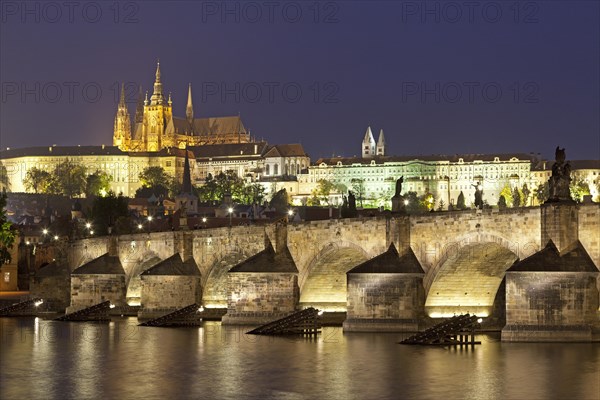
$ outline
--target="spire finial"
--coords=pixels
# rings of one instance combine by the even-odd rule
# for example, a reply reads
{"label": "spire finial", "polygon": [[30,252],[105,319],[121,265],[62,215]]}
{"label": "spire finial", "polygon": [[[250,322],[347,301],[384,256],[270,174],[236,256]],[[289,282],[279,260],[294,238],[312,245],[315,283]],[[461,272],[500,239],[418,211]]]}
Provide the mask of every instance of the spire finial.
{"label": "spire finial", "polygon": [[157,83],[160,82],[160,75],[161,77],[160,68],[160,61],[161,60],[157,59],[157,67],[155,77],[156,75],[156,81]]}
{"label": "spire finial", "polygon": [[121,86],[121,92],[120,97],[119,106],[124,107],[125,105],[125,92],[124,83],[122,83]]}
{"label": "spire finial", "polygon": [[193,122],[193,118],[194,114],[193,112],[192,97],[192,90],[191,83],[189,83],[188,92],[188,97],[186,109],[186,115],[187,119],[190,124]]}

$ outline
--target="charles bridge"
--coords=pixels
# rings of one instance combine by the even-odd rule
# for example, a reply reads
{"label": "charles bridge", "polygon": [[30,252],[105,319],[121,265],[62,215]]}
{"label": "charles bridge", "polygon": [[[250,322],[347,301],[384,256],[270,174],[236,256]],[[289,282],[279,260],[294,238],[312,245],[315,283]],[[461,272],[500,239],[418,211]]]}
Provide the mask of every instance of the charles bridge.
{"label": "charles bridge", "polygon": [[[374,301],[382,304],[369,305],[368,320],[399,318],[388,308],[415,309],[408,319],[436,318],[469,312],[485,317],[497,312],[497,296],[516,288],[504,282],[508,269],[517,262],[540,253],[550,240],[562,256],[574,247],[583,248],[595,266],[585,276],[593,276],[593,285],[585,284],[580,294],[566,293],[569,298],[585,296],[585,309],[592,309],[592,326],[598,322],[598,299],[597,268],[600,263],[600,206],[595,203],[582,204],[560,204],[501,210],[489,209],[431,213],[423,215],[390,214],[382,217],[351,218],[289,223],[282,221],[268,225],[239,226],[211,229],[173,231],[90,238],[64,244],[57,251],[56,262],[71,274],[69,312],[117,295],[114,290],[125,294],[112,300],[144,307],[145,298],[162,299],[173,307],[188,305],[185,295],[208,308],[229,308],[228,314],[248,316],[259,310],[263,317],[285,312],[285,307],[280,304],[273,310],[264,305],[276,297],[288,297],[290,310],[311,306],[328,311],[348,311],[350,319],[350,303]],[[397,303],[398,287],[385,295],[365,295],[365,286],[350,294],[351,270],[388,252],[391,245],[399,255],[413,254],[422,271],[415,292],[400,294],[408,298]],[[171,276],[186,275],[179,267],[160,273],[151,294],[144,290],[144,277],[177,254],[181,256],[179,263],[191,260],[197,265],[196,284],[178,282]],[[124,273],[121,283],[110,279],[104,287],[98,281],[102,274],[119,274],[106,270],[98,260],[107,255],[117,257]],[[277,270],[277,258],[266,259],[258,269],[244,268],[244,263],[255,265],[270,247],[275,254],[285,253],[291,270]],[[296,291],[277,294],[278,279],[264,278],[291,273]],[[246,274],[243,282],[231,280],[235,272],[256,272],[263,277],[257,284]],[[232,312],[241,296],[247,296],[242,314]],[[559,300],[547,300],[553,304],[562,301],[559,307],[571,307],[562,293]],[[87,274],[96,283],[74,282]],[[43,278],[37,278],[39,291],[54,290],[40,283]],[[552,280],[547,282],[550,288],[564,287]],[[254,302],[260,305],[258,309],[247,306]],[[224,322],[235,323],[235,318],[225,318]],[[510,315],[508,298],[505,312]],[[241,318],[239,323],[255,321]],[[543,276],[557,276],[547,272]],[[504,310],[504,298],[500,307]],[[576,269],[569,272],[584,272]]]}

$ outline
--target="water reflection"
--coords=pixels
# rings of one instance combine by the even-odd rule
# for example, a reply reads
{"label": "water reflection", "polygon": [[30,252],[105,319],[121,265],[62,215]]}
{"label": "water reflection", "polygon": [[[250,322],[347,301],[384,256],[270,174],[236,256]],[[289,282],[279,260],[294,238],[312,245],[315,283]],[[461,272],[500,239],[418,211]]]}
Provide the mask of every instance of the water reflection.
{"label": "water reflection", "polygon": [[397,345],[402,334],[344,334],[340,328],[326,327],[317,338],[246,336],[247,327],[223,327],[217,322],[206,322],[201,328],[164,328],[138,327],[136,318],[123,318],[107,324],[66,323],[25,318],[0,320],[1,345],[0,370],[0,398],[4,399],[187,398],[208,398],[311,399],[318,398],[515,399],[564,398],[597,399],[599,391],[600,347],[596,344],[528,344],[500,343],[497,336],[481,336],[482,345],[471,347],[426,347]]}

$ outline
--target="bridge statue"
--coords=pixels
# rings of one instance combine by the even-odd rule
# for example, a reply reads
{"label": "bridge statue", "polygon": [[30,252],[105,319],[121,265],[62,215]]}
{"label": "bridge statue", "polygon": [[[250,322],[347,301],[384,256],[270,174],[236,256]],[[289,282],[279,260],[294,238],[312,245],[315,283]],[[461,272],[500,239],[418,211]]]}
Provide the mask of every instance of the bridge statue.
{"label": "bridge statue", "polygon": [[571,202],[573,201],[570,195],[570,183],[571,179],[570,175],[571,169],[569,162],[565,162],[566,157],[565,152],[565,148],[561,149],[558,145],[555,151],[555,162],[552,168],[552,174],[549,180],[549,198],[546,202],[558,202],[562,201]]}
{"label": "bridge statue", "polygon": [[480,182],[478,181],[476,185],[471,185],[475,187],[475,202],[474,202],[476,209],[483,209],[484,204],[483,203],[482,197],[483,193],[483,188]]}
{"label": "bridge statue", "polygon": [[404,197],[401,195],[403,179],[403,176],[396,180],[395,193],[392,199],[392,212],[397,213],[404,213],[407,211],[405,210]]}
{"label": "bridge statue", "polygon": [[357,216],[356,201],[356,200],[355,196],[352,191],[348,191],[348,209],[349,217],[353,218]]}

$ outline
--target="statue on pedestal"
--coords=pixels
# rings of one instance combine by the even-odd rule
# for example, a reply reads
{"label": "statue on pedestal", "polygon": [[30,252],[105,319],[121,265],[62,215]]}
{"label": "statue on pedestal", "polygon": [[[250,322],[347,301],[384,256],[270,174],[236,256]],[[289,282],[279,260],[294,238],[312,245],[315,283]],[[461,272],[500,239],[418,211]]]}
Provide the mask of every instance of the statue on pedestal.
{"label": "statue on pedestal", "polygon": [[483,199],[482,201],[483,188],[480,182],[478,181],[476,185],[471,185],[475,187],[475,200],[474,204],[476,209],[483,209]]}
{"label": "statue on pedestal", "polygon": [[549,180],[549,199],[546,201],[550,203],[564,201],[569,202],[573,201],[570,194],[570,183],[571,179],[570,175],[571,169],[569,162],[565,162],[566,157],[565,152],[565,148],[561,149],[558,145],[555,151],[555,162],[552,168],[552,174]]}
{"label": "statue on pedestal", "polygon": [[403,179],[403,176],[396,180],[395,193],[391,200],[392,200],[392,212],[397,213],[404,213],[405,211],[404,197],[401,195]]}
{"label": "statue on pedestal", "polygon": [[356,201],[355,195],[354,195],[352,191],[348,191],[348,212],[350,217],[353,218],[357,216]]}

